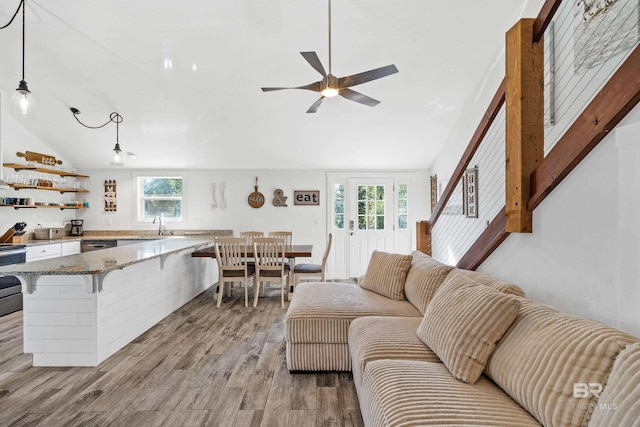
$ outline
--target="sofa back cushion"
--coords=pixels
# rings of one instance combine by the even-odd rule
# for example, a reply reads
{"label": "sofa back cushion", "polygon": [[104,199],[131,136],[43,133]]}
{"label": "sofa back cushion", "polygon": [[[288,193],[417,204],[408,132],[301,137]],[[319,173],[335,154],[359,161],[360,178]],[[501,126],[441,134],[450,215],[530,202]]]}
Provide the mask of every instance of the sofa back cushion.
{"label": "sofa back cushion", "polygon": [[412,256],[410,255],[392,254],[379,251],[373,251],[365,276],[359,283],[360,287],[387,297],[394,300],[404,300],[404,287],[408,271],[411,266]]}
{"label": "sofa back cushion", "polygon": [[498,341],[514,320],[519,311],[520,303],[515,297],[478,284],[458,271],[451,272],[433,297],[417,330],[418,337],[442,360],[454,377],[464,382],[472,384],[478,380],[490,355],[493,351]]}
{"label": "sofa back cushion", "polygon": [[525,296],[525,292],[518,286],[514,284],[483,274],[479,272],[467,270],[459,270],[463,274],[469,278],[482,285],[487,286],[504,293],[519,296]]}
{"label": "sofa back cushion", "polygon": [[427,307],[433,296],[449,273],[454,267],[439,262],[429,256],[418,251],[412,252],[412,260],[411,267],[408,273],[404,289],[406,299],[411,302],[423,315]]}
{"label": "sofa back cushion", "polygon": [[590,427],[607,427],[640,425],[640,342],[627,347],[616,359],[612,371],[596,406],[591,420],[589,424]]}
{"label": "sofa back cushion", "polygon": [[598,402],[592,394],[587,398],[574,396],[574,384],[605,384],[616,358],[625,347],[637,339],[612,327],[558,311],[541,303],[521,297],[514,297],[520,300],[521,308],[516,319],[505,334],[487,363],[485,374],[489,377],[542,424],[547,427],[584,426],[588,424],[593,408]]}

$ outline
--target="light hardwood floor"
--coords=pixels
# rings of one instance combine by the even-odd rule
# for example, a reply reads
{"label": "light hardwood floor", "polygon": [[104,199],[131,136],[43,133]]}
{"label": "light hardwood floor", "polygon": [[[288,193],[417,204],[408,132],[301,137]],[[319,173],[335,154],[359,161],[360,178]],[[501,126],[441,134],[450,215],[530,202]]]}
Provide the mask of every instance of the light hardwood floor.
{"label": "light hardwood floor", "polygon": [[221,308],[215,308],[212,290],[208,290],[182,307],[96,368],[37,368],[31,366],[31,356],[22,352],[22,311],[0,319],[0,426],[201,426],[363,426],[351,373],[290,374],[286,368],[283,322],[286,309],[280,308],[279,291],[267,291],[267,296],[260,299],[257,309],[243,307],[242,291],[236,290],[231,301],[225,298]]}

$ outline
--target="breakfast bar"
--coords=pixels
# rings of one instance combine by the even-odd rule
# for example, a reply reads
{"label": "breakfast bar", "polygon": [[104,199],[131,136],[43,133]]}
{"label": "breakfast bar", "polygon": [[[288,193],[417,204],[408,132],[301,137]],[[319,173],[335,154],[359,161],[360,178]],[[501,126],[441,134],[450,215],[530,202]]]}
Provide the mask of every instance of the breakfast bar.
{"label": "breakfast bar", "polygon": [[21,281],[24,298],[24,352],[33,354],[33,366],[96,366],[132,341],[172,312],[208,288],[215,281],[216,271],[204,259],[191,257],[191,252],[210,246],[214,240],[210,237],[171,237],[167,238],[63,257],[0,267],[0,276],[15,276]]}

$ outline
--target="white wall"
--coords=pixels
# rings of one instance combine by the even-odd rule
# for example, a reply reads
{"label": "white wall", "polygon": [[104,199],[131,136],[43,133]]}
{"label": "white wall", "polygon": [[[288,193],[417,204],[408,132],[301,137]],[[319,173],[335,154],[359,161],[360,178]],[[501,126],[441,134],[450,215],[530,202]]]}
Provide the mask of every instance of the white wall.
{"label": "white wall", "polygon": [[512,234],[482,265],[478,270],[519,284],[530,297],[563,310],[609,324],[640,337],[640,253],[640,228],[636,214],[640,209],[638,193],[640,186],[640,106],[637,106],[610,135],[605,138],[583,161],[534,211],[533,234]]}

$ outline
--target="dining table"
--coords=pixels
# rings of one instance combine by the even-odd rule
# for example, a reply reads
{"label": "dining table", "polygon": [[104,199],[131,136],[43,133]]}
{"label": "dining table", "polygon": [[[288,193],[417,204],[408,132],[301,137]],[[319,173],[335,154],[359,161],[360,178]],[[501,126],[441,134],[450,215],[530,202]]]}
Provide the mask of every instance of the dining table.
{"label": "dining table", "polygon": [[[285,247],[285,252],[284,257],[289,259],[291,272],[293,272],[295,265],[295,258],[308,258],[312,256],[312,251],[313,245],[289,245]],[[191,257],[203,257],[216,258],[215,245],[197,250],[191,253]],[[246,258],[254,258],[254,246],[246,246]],[[294,290],[291,284],[287,293],[288,294],[287,298],[291,299],[291,294]]]}
{"label": "dining table", "polygon": [[[284,257],[293,260],[296,258],[307,258],[312,256],[312,251],[313,245],[290,245],[285,247],[285,252]],[[216,258],[215,246],[204,248],[192,252],[191,257],[205,257]],[[246,255],[249,259],[254,257],[254,250],[253,246],[246,246]]]}

